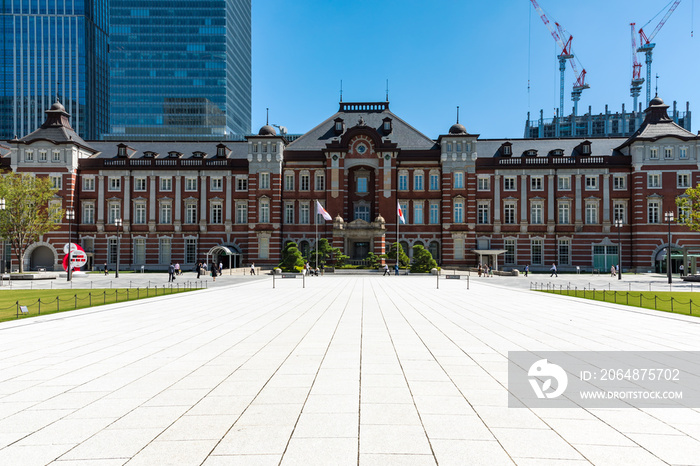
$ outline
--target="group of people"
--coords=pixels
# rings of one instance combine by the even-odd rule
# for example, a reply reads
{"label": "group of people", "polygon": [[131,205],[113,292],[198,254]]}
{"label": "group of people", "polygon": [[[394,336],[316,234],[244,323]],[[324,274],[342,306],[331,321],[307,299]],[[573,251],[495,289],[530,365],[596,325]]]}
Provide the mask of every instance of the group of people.
{"label": "group of people", "polygon": [[314,269],[311,267],[308,261],[304,264],[304,267],[302,273],[306,275],[313,275],[318,276],[319,274],[319,269],[317,265]]}
{"label": "group of people", "polygon": [[478,271],[478,276],[481,277],[482,275],[486,277],[492,277],[493,275],[493,269],[487,264],[483,264],[479,263],[477,271]]}
{"label": "group of people", "polygon": [[173,265],[172,261],[168,268],[169,280],[167,281],[171,282],[175,280],[176,276],[177,276],[181,275],[181,271],[180,264],[178,263],[174,263]]}

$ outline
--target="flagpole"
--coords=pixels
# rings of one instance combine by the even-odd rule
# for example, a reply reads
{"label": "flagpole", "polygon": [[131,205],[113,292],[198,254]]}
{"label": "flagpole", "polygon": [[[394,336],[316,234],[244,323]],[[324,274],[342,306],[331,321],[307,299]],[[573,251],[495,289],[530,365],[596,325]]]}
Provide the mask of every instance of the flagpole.
{"label": "flagpole", "polygon": [[397,242],[396,255],[396,268],[395,270],[397,276],[399,272],[399,249],[400,245],[399,236],[399,222],[400,224],[399,210],[400,206],[397,199],[396,223],[396,238]]}
{"label": "flagpole", "polygon": [[[314,268],[318,269],[318,247],[319,243],[318,234],[318,207],[316,207],[315,222],[315,229],[316,241],[315,245],[316,267]],[[318,205],[318,200],[316,200],[316,201]]]}

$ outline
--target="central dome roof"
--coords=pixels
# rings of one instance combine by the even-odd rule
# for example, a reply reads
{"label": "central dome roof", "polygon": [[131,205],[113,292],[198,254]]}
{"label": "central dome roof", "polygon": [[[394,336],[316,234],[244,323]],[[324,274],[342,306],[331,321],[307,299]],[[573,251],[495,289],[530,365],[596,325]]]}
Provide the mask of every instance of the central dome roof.
{"label": "central dome roof", "polygon": [[457,123],[453,125],[452,125],[449,130],[449,134],[467,134],[466,128],[461,124]]}
{"label": "central dome roof", "polygon": [[258,134],[258,135],[263,136],[275,136],[276,132],[275,128],[269,125],[264,125],[260,130]]}

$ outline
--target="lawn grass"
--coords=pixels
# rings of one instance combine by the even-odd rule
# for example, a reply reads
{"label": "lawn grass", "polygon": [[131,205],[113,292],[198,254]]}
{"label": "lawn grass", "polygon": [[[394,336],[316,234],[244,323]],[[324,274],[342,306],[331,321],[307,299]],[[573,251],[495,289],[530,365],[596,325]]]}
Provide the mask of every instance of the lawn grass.
{"label": "lawn grass", "polygon": [[688,315],[700,316],[700,293],[694,292],[640,292],[618,291],[573,289],[547,290],[540,290],[541,291],[561,295],[565,295],[594,300],[614,303],[649,309]]}
{"label": "lawn grass", "polygon": [[[180,293],[194,290],[199,288],[165,288],[151,287],[149,288],[81,289],[63,290],[22,290],[0,291],[0,322],[59,312],[109,304],[119,302],[131,301],[153,297]],[[19,306],[27,306],[28,312],[23,314],[19,310]]]}

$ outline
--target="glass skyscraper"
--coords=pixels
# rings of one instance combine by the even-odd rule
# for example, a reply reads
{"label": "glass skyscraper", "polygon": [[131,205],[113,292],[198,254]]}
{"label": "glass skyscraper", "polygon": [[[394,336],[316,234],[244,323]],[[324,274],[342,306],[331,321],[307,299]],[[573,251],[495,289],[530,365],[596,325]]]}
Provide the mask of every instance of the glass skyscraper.
{"label": "glass skyscraper", "polygon": [[2,0],[0,4],[0,21],[3,39],[0,52],[0,140],[28,134],[38,128],[45,120],[44,111],[50,108],[56,99],[60,100],[70,114],[72,125],[78,134],[85,139],[97,139],[108,130],[108,37],[109,13],[107,0]]}
{"label": "glass skyscraper", "polygon": [[251,107],[251,0],[203,0],[198,2],[150,0],[111,0],[110,53],[110,134],[107,139],[132,140],[186,139],[233,139],[250,133]]}

